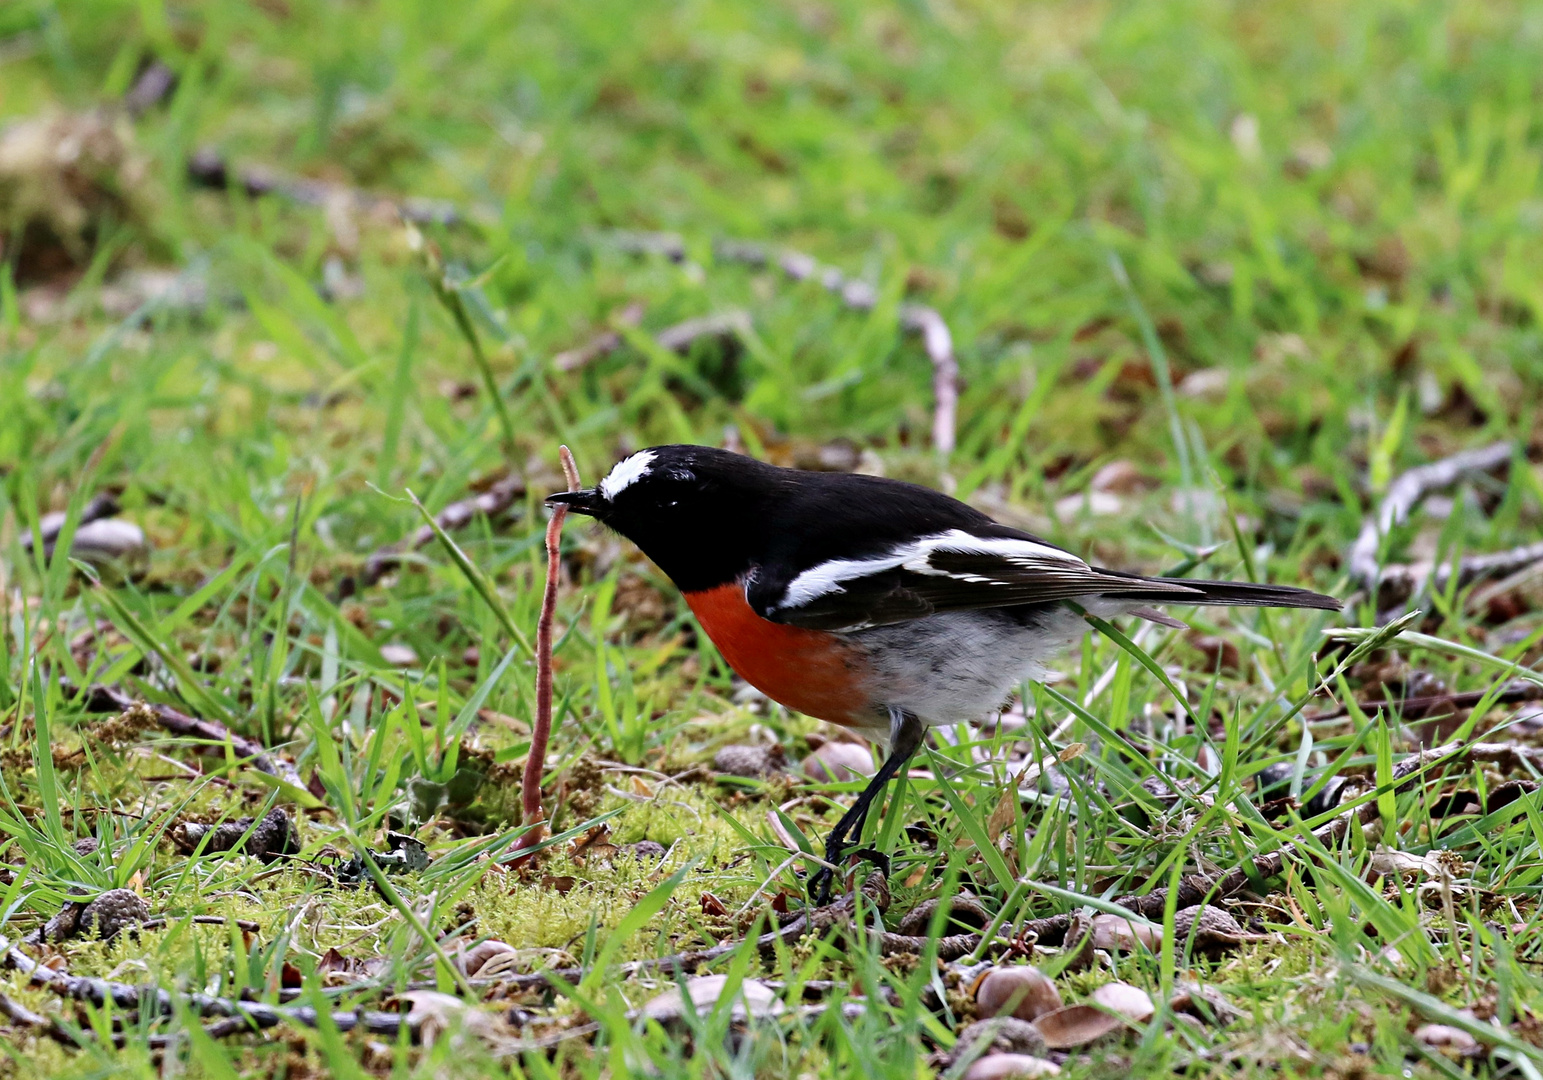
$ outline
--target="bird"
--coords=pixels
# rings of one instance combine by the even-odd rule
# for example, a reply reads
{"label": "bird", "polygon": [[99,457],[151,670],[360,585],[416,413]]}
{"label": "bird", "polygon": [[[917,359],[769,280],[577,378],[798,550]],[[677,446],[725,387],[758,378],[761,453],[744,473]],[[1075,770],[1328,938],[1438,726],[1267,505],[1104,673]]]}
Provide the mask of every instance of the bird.
{"label": "bird", "polygon": [[1335,598],[1294,586],[1154,577],[1102,568],[935,489],[880,476],[785,469],[727,449],[685,444],[656,446],[629,454],[594,488],[554,493],[545,502],[593,518],[635,544],[677,587],[705,633],[739,677],[787,708],[854,731],[888,748],[883,763],[827,837],[825,866],[810,877],[811,896],[828,902],[832,875],[886,784],[921,747],[928,728],[978,720],[999,711],[1025,681],[1044,679],[1054,658],[1086,629],[1083,611],[1099,616],[1134,615],[1173,627],[1185,625],[1151,607],[1155,604],[1341,609]]}

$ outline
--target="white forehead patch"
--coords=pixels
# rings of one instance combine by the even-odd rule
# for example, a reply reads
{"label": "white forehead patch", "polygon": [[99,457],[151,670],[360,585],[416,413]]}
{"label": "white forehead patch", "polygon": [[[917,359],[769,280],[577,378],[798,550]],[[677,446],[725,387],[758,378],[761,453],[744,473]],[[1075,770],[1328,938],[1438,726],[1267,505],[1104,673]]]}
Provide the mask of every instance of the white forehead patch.
{"label": "white forehead patch", "polygon": [[622,491],[630,485],[650,472],[650,466],[657,455],[651,450],[645,450],[634,454],[618,463],[611,472],[599,485],[600,492],[607,501],[612,501]]}

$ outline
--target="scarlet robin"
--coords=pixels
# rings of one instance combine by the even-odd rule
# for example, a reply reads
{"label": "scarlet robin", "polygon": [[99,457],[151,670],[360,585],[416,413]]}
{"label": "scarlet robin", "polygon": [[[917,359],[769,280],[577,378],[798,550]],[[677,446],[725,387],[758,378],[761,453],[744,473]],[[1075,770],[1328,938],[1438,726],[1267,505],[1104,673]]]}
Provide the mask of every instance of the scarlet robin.
{"label": "scarlet robin", "polygon": [[[858,731],[889,747],[886,760],[827,839],[827,862],[837,864],[885,784],[919,748],[927,728],[979,719],[999,708],[1025,680],[1042,678],[1052,657],[1073,641],[1086,624],[1066,601],[1102,616],[1129,614],[1172,624],[1152,604],[1341,608],[1330,596],[1290,586],[1150,577],[1104,569],[932,489],[883,477],[789,470],[716,448],[673,444],[640,451],[622,460],[596,488],[555,494],[546,500],[593,517],[634,542],[678,586],[704,630],[736,673],[768,696],[794,710]],[[820,898],[828,894],[830,874],[824,870],[811,883]]]}

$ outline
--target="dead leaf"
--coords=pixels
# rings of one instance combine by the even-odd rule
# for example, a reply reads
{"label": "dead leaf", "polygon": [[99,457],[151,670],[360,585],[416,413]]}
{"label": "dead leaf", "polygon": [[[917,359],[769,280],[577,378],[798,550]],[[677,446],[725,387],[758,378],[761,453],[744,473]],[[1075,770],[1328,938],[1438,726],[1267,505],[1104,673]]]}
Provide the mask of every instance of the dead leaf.
{"label": "dead leaf", "polygon": [[1128,460],[1120,459],[1108,463],[1097,470],[1089,482],[1090,489],[1099,492],[1106,492],[1118,495],[1134,493],[1144,487],[1149,486],[1149,482],[1134,463]]}
{"label": "dead leaf", "polygon": [[820,782],[844,782],[873,775],[875,770],[872,753],[868,748],[851,743],[834,741],[825,743],[805,758],[802,763],[803,772],[813,780]]}
{"label": "dead leaf", "polygon": [[1010,1015],[1022,1020],[1030,1021],[1062,1007],[1062,1001],[1054,982],[1036,969],[1025,965],[1016,965],[995,968],[987,972],[974,989],[978,1012],[984,1017]]}
{"label": "dead leaf", "polygon": [[728,910],[725,904],[711,892],[703,892],[699,899],[703,916],[714,917],[724,917],[728,915]]}
{"label": "dead leaf", "polygon": [[584,836],[574,841],[570,848],[570,856],[582,862],[583,857],[593,854],[603,858],[616,851],[615,846],[609,843],[611,831],[608,825],[602,823],[588,830]]}
{"label": "dead leaf", "polygon": [[1061,1068],[1048,1060],[1024,1054],[1008,1053],[989,1055],[976,1060],[964,1074],[963,1080],[1033,1080],[1033,1078],[1060,1075]]}
{"label": "dead leaf", "polygon": [[1092,943],[1094,948],[1128,953],[1136,951],[1138,945],[1154,952],[1161,946],[1162,928],[1133,914],[1129,917],[1103,913],[1092,917]]}
{"label": "dead leaf", "polygon": [[1032,1025],[1040,1032],[1047,1048],[1061,1050],[1085,1046],[1124,1028],[1125,1024],[1122,1018],[1089,1004],[1079,1004],[1065,1007],[1037,1018]]}
{"label": "dead leaf", "polygon": [[[633,1014],[634,1018],[653,1020],[667,1026],[683,1019],[689,1006],[700,1016],[715,1009],[726,990],[729,978],[725,975],[698,976],[685,981],[684,990],[678,985],[652,999]],[[734,994],[731,1016],[737,1020],[772,1018],[783,1013],[783,1004],[771,987],[755,979],[743,979]]]}
{"label": "dead leaf", "polygon": [[1209,673],[1219,670],[1224,674],[1236,676],[1242,672],[1241,655],[1237,645],[1229,639],[1216,635],[1192,634],[1187,637],[1187,642],[1205,656],[1205,671]]}
{"label": "dead leaf", "polygon": [[1460,1028],[1438,1024],[1425,1024],[1415,1030],[1414,1038],[1430,1047],[1440,1049],[1454,1055],[1467,1055],[1477,1053],[1480,1045],[1473,1035]]}
{"label": "dead leaf", "polygon": [[1231,1005],[1220,991],[1214,988],[1190,982],[1181,982],[1176,985],[1174,994],[1168,1003],[1173,1012],[1191,1016],[1225,1026],[1240,1018],[1242,1014],[1238,1009]]}
{"label": "dead leaf", "polygon": [[419,657],[417,653],[411,646],[404,643],[389,643],[379,647],[380,657],[388,664],[394,667],[409,668],[419,664]]}
{"label": "dead leaf", "polygon": [[1018,809],[1019,795],[1016,785],[1008,784],[987,820],[986,827],[988,836],[993,846],[997,843],[1007,828],[1013,824]]}
{"label": "dead leaf", "polygon": [[490,1038],[499,1034],[499,1022],[493,1015],[470,1006],[465,1001],[452,995],[429,990],[417,990],[400,993],[397,999],[408,1004],[409,1010],[405,1018],[406,1025],[417,1032],[424,1047],[431,1046],[444,1031],[458,1023],[468,1032]]}
{"label": "dead leaf", "polygon": [[1107,1009],[1135,1023],[1145,1023],[1155,1014],[1155,1007],[1149,995],[1141,989],[1122,982],[1112,982],[1096,988],[1089,999],[1092,1003]]}
{"label": "dead leaf", "polygon": [[1395,850],[1379,850],[1372,855],[1368,864],[1368,872],[1372,877],[1444,877],[1441,866],[1433,859]]}
{"label": "dead leaf", "polygon": [[518,952],[513,946],[496,939],[488,939],[477,944],[458,958],[461,969],[468,976],[490,977],[508,971],[514,964]]}

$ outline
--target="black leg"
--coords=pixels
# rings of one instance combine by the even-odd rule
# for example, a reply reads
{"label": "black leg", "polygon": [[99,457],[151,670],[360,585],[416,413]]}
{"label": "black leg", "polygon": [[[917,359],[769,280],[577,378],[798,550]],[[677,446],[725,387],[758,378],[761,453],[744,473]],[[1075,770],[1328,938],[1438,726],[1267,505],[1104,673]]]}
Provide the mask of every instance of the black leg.
{"label": "black leg", "polygon": [[[925,727],[917,716],[908,712],[891,709],[890,752],[879,769],[851,807],[839,820],[827,839],[826,861],[838,867],[853,835],[860,836],[869,807],[882,793],[886,784],[909,760],[921,745],[925,734]],[[829,902],[833,873],[829,868],[823,867],[810,878],[810,893],[815,902],[822,905]]]}

